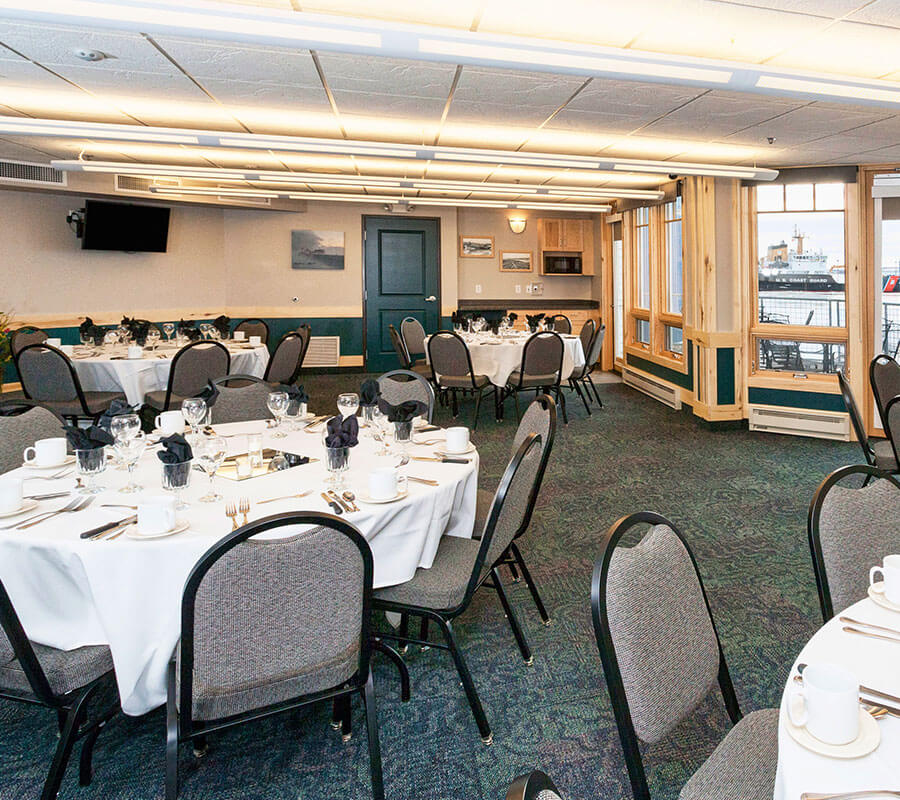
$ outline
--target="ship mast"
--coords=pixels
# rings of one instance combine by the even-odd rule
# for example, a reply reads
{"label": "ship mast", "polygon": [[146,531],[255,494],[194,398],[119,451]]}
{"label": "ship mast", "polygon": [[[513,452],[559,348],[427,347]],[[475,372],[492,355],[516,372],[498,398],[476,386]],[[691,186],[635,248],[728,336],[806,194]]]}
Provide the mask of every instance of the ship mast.
{"label": "ship mast", "polygon": [[796,224],[794,230],[792,237],[793,240],[796,240],[797,244],[796,251],[797,255],[801,255],[803,252],[803,243],[805,236],[805,234],[800,233],[799,228]]}

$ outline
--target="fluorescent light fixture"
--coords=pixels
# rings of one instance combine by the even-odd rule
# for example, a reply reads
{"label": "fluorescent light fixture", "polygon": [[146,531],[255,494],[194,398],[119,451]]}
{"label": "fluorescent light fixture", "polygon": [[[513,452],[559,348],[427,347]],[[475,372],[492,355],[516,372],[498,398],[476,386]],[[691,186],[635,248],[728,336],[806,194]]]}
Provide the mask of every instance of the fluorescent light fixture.
{"label": "fluorescent light fixture", "polygon": [[812,80],[771,75],[761,75],[756,83],[757,87],[782,90],[797,93],[870,100],[891,103],[900,103],[900,84],[894,84],[894,88],[882,88],[875,86]]}
{"label": "fluorescent light fixture", "polygon": [[160,185],[151,185],[149,189],[150,193],[169,194],[199,195],[212,197],[216,196],[239,197],[272,198],[284,197],[284,195],[277,192],[264,190],[227,188],[228,187],[168,187]]}

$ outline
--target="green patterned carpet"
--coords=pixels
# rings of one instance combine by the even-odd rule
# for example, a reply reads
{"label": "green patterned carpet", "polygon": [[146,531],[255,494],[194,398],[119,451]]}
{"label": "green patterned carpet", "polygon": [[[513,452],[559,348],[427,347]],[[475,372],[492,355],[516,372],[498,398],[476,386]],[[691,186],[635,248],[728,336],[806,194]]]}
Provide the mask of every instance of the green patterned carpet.
{"label": "green patterned carpet", "polygon": [[[817,484],[831,470],[859,459],[858,445],[736,431],[709,432],[693,420],[617,383],[599,387],[607,406],[588,418],[576,397],[569,402],[570,426],[561,425],[532,527],[521,546],[554,621],[542,627],[523,583],[508,586],[535,655],[533,667],[524,666],[493,592],[481,592],[456,628],[495,734],[494,746],[482,745],[449,656],[439,651],[409,652],[413,700],[401,706],[395,674],[379,659],[376,669],[382,751],[388,800],[502,800],[511,778],[538,766],[554,777],[566,800],[630,797],[630,790],[591,627],[589,600],[592,567],[603,532],[620,516],[643,508],[664,513],[680,525],[692,543],[704,577],[740,701],[745,711],[776,705],[791,661],[817,626],[818,608],[805,531],[807,505]],[[368,755],[361,704],[354,702],[354,738],[346,745],[329,726],[330,708],[309,709],[234,729],[212,739],[208,757],[198,761],[182,748],[183,799],[350,800],[369,798]],[[77,768],[68,771],[61,798],[136,800],[163,797],[164,715],[159,710],[140,718],[117,717],[100,738],[95,754],[94,784],[84,790],[77,786]],[[56,741],[52,713],[3,702],[0,709],[0,799],[37,797]],[[722,704],[712,703],[665,742],[647,750],[645,757],[654,798],[677,798],[680,787],[728,728]],[[482,486],[494,487],[503,469],[516,422],[494,423],[487,408],[474,438],[482,454]],[[338,391],[356,388],[361,375],[330,375],[307,380],[314,410],[332,407]],[[466,404],[460,418],[468,421],[472,404]]]}

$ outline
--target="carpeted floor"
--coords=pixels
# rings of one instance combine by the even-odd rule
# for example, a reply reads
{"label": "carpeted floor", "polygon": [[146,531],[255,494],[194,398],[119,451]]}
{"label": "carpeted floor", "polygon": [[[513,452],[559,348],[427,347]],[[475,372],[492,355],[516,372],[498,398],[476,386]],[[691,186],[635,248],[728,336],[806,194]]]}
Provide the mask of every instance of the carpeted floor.
{"label": "carpeted floor", "polygon": [[[495,735],[494,746],[483,746],[448,654],[436,651],[409,653],[413,700],[401,706],[395,675],[381,660],[376,669],[382,751],[388,800],[503,800],[510,779],[537,766],[551,774],[567,800],[630,797],[628,782],[591,627],[589,600],[591,572],[601,535],[620,515],[647,508],[670,516],[688,535],[700,564],[740,700],[745,711],[776,705],[792,659],[817,626],[817,603],[806,538],[806,510],[816,485],[833,468],[859,460],[858,445],[736,431],[714,432],[618,383],[600,387],[606,406],[588,418],[576,397],[569,402],[570,426],[561,426],[531,529],[522,546],[554,621],[542,627],[523,583],[508,586],[535,654],[533,667],[524,666],[494,594],[485,590],[459,622],[457,630]],[[368,754],[361,704],[354,703],[354,738],[347,744],[329,727],[330,707],[305,710],[234,729],[212,739],[209,756],[199,761],[182,748],[183,799],[351,800],[369,798]],[[118,716],[101,736],[95,754],[95,779],[86,790],[77,786],[77,768],[68,771],[61,798],[140,800],[163,796],[164,714],[159,710],[139,719]],[[0,705],[0,799],[37,797],[56,741],[54,715],[3,701]],[[654,798],[676,798],[682,784],[728,728],[721,704],[711,703],[666,742],[647,749],[645,757]],[[482,485],[493,488],[503,469],[516,422],[494,423],[486,409],[474,439],[482,454]],[[313,410],[332,408],[338,391],[357,387],[361,375],[332,375],[307,379]],[[467,420],[472,405],[465,405],[461,419]]]}

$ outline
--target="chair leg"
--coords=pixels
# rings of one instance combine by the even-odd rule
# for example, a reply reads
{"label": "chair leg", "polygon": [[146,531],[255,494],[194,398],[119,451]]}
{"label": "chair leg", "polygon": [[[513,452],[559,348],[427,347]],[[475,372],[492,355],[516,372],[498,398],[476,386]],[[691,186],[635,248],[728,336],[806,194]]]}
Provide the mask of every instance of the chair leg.
{"label": "chair leg", "polygon": [[495,566],[492,570],[494,585],[505,614],[508,620],[523,659],[528,666],[533,665],[533,656],[528,645],[527,640],[515,614],[509,602],[501,581],[498,569]]}
{"label": "chair leg", "polygon": [[571,388],[573,389],[582,401],[589,416],[592,414],[587,400],[578,384],[577,380],[570,379],[569,383]]}
{"label": "chair leg", "polygon": [[374,648],[386,656],[397,668],[400,676],[401,684],[401,702],[408,702],[411,695],[409,670],[399,653],[393,648],[380,639],[376,639],[373,644]]}
{"label": "chair leg", "polygon": [[56,800],[73,747],[81,725],[85,718],[88,701],[95,691],[91,688],[78,701],[73,708],[67,709],[65,723],[61,732],[59,741],[42,791],[41,800]]}
{"label": "chair leg", "polygon": [[474,415],[473,426],[472,431],[477,430],[478,419],[482,398],[483,393],[483,389],[479,389],[476,397]]}
{"label": "chair leg", "polygon": [[[428,641],[429,631],[429,619],[426,617],[422,617],[420,627],[420,632],[419,639],[424,642]],[[420,652],[424,652],[430,649],[429,645],[423,645],[420,646]]]}
{"label": "chair leg", "polygon": [[513,542],[510,548],[513,556],[521,571],[543,623],[545,626],[551,624],[551,619],[543,603],[536,585],[515,542]]}
{"label": "chair leg", "polygon": [[518,390],[514,389],[512,391],[514,399],[516,412],[517,424],[521,421],[521,414],[519,405]]}
{"label": "chair leg", "polygon": [[406,640],[409,634],[409,615],[404,613],[401,616],[400,624],[398,634],[400,638],[398,641],[398,649],[400,654],[405,655],[408,650],[408,644]]}
{"label": "chair leg", "polygon": [[458,399],[457,395],[457,391],[455,388],[451,390],[451,414],[454,419],[458,416],[459,412]]}
{"label": "chair leg", "polygon": [[507,565],[511,574],[512,579],[514,583],[519,583],[521,578],[520,577],[519,572],[515,563],[508,563]]}
{"label": "chair leg", "polygon": [[454,661],[467,698],[479,729],[482,741],[486,746],[493,743],[493,735],[488,722],[466,663],[456,641],[450,621],[440,618],[438,623],[442,629],[445,638]]}
{"label": "chair leg", "polygon": [[366,714],[368,740],[370,759],[370,765],[373,800],[384,800],[383,773],[379,738],[378,733],[376,701],[372,674],[370,673],[364,689],[362,693]]}
{"label": "chair leg", "polygon": [[589,374],[585,376],[587,381],[588,381],[593,389],[594,394],[600,407],[603,407],[603,403],[600,397],[596,386],[592,380]]}
{"label": "chair leg", "polygon": [[93,775],[92,762],[92,758],[94,747],[99,736],[106,724],[106,720],[102,720],[88,733],[82,745],[79,768],[79,784],[82,786],[88,786],[91,782]]}
{"label": "chair leg", "polygon": [[555,391],[563,418],[565,424],[568,425],[568,421],[565,396],[560,385],[556,384]]}
{"label": "chair leg", "polygon": [[341,727],[342,741],[346,743],[352,738],[352,727],[351,704],[349,695],[344,695],[337,698],[341,723]]}

